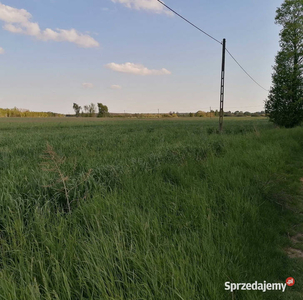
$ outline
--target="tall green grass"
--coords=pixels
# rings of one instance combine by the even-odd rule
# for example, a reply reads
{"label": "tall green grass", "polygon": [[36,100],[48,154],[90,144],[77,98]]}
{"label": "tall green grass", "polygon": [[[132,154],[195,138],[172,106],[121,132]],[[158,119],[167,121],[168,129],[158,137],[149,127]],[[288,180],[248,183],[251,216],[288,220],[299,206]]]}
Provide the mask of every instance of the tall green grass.
{"label": "tall green grass", "polygon": [[[289,224],[294,215],[286,209],[287,201],[298,192],[299,180],[290,188],[284,174],[300,167],[303,142],[303,128],[288,130],[276,129],[264,119],[252,120],[230,120],[225,122],[225,132],[222,136],[215,133],[217,120],[130,120],[126,121],[60,120],[45,122],[40,120],[12,121],[0,120],[0,187],[1,191],[0,208],[0,298],[5,300],[68,299],[157,299],[161,300],[180,299],[299,299],[300,282],[283,294],[279,292],[238,291],[232,294],[224,289],[225,281],[236,282],[285,282],[293,268],[283,249]],[[51,145],[58,156],[67,158],[58,166],[66,178],[66,183],[70,189],[71,213],[66,208],[66,199],[62,184],[56,173],[43,169],[47,142]],[[91,168],[92,172],[85,180],[81,180]],[[299,164],[291,165],[295,156]]]}

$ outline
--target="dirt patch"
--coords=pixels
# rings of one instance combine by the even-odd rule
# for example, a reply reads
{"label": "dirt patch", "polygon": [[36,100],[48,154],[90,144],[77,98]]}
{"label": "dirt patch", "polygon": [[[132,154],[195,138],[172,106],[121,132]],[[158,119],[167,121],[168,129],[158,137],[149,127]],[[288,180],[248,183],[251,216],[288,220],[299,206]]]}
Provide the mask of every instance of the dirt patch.
{"label": "dirt patch", "polygon": [[303,251],[299,250],[300,249],[296,249],[289,247],[291,248],[286,249],[286,251],[287,255],[291,258],[302,258],[303,260]]}
{"label": "dirt patch", "polygon": [[[292,245],[294,247],[290,247],[286,249],[285,250],[287,254],[290,258],[298,258],[303,259],[303,250],[298,249],[298,248],[302,248],[303,244],[303,233],[299,232],[296,232],[298,233],[291,237],[289,237]],[[290,208],[293,211],[297,210],[297,213],[302,216],[303,214],[301,206],[299,207],[300,209],[296,208],[295,210]],[[300,181],[303,185],[303,176],[301,179],[300,177]]]}
{"label": "dirt patch", "polygon": [[302,233],[298,233],[298,234],[290,238],[293,243],[295,244],[302,243],[303,241],[303,235]]}

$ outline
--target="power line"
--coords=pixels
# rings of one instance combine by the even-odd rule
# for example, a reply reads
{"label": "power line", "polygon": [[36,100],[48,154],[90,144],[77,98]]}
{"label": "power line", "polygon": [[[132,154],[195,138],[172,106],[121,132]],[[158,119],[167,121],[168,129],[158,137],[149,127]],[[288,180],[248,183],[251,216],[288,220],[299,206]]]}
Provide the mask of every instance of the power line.
{"label": "power line", "polygon": [[[245,108],[256,108],[254,107],[260,108],[264,108],[264,105],[257,105],[255,106],[235,106],[233,107],[229,106],[225,107],[225,109],[229,109],[238,108],[236,109]],[[205,111],[209,109],[209,107],[200,107],[199,110],[205,110]],[[217,107],[216,110],[218,110]]]}
{"label": "power line", "polygon": [[206,35],[220,44],[222,44],[221,42],[209,34],[202,30],[202,29],[195,25],[184,17],[182,16],[174,10],[161,1],[160,0],[156,0],[160,3],[165,7],[181,18],[188,23]]}
{"label": "power line", "polygon": [[264,105],[258,105],[256,106],[237,106],[231,107],[229,106],[225,109],[238,108],[251,108],[256,107],[261,108],[262,107],[263,109]]}
{"label": "power line", "polygon": [[[160,0],[156,0],[160,3],[165,7],[171,11],[185,21],[203,33],[220,44],[222,45],[222,43],[218,40],[209,34],[204,31],[200,28],[191,22],[181,15],[171,8],[161,1]],[[228,53],[231,57],[246,74],[249,78],[253,81],[261,88],[266,91],[269,91],[262,86],[246,71],[235,58],[229,51],[229,50],[225,48]]]}
{"label": "power line", "polygon": [[269,92],[270,91],[266,89],[262,86],[247,72],[234,57],[226,47],[226,50],[231,57],[238,65],[246,74],[246,75],[250,77],[251,81],[252,80],[260,87],[264,90]]}

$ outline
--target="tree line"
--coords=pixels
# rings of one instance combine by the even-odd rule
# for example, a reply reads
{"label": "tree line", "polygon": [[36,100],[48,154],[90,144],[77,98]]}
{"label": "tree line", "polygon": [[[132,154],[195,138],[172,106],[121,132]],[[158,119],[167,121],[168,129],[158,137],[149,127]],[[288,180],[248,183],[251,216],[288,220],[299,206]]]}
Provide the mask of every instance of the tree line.
{"label": "tree line", "polygon": [[[193,112],[185,113],[181,113],[173,111],[166,113],[109,113],[107,106],[100,103],[96,107],[92,102],[90,105],[84,106],[82,111],[82,107],[75,103],[73,103],[73,108],[75,112],[75,115],[66,115],[69,117],[75,116],[78,117],[104,117],[127,118],[165,118],[188,117],[193,117],[208,118],[219,117],[219,110],[212,110],[207,112],[200,110],[194,113]],[[242,111],[228,111],[224,112],[224,117],[265,117],[265,111],[256,112]],[[96,112],[98,107],[98,113]]]}
{"label": "tree line", "polygon": [[[83,108],[76,103],[73,103],[73,108],[75,112],[76,117],[82,116],[83,117],[93,117],[95,116],[100,117],[104,117],[108,116],[108,108],[107,106],[102,104],[103,103],[97,103],[97,107],[94,103],[92,103],[89,105],[84,105]],[[97,114],[97,110],[98,108],[98,112]]]}
{"label": "tree line", "polygon": [[63,116],[65,115],[51,112],[35,112],[25,109],[19,109],[15,107],[12,109],[7,109],[9,108],[3,109],[5,108],[0,108],[0,117],[44,117],[42,118],[49,117],[65,117]]}

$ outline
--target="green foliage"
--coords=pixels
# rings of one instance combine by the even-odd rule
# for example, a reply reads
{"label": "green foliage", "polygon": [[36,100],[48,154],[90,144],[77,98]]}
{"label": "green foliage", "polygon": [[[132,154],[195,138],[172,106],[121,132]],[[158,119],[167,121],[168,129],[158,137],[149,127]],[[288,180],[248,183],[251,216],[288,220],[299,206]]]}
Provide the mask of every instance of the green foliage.
{"label": "green foliage", "polygon": [[[208,118],[140,120],[72,119],[20,119],[0,119],[0,210],[0,256],[0,298],[11,300],[89,299],[122,300],[233,299],[241,300],[286,299],[301,299],[291,294],[302,291],[302,263],[291,261],[281,249],[288,240],[287,235],[290,227],[294,228],[303,220],[294,218],[294,213],[287,210],[288,201],[293,202],[301,186],[299,179],[302,173],[303,128],[275,130],[266,119],[230,118],[225,122],[225,135],[212,134],[208,128],[217,128],[217,121]],[[232,294],[224,289],[224,281],[241,282],[284,282],[289,275],[296,279],[295,287],[287,288],[285,293],[242,291]],[[293,174],[291,187],[285,180],[287,174]],[[71,204],[71,213],[67,213],[67,198]],[[52,147],[45,148],[47,140]],[[93,168],[90,176],[85,175]]]}
{"label": "green foliage", "polygon": [[81,106],[77,105],[79,104],[73,103],[73,108],[75,112],[77,118],[78,117],[80,116]]}
{"label": "green foliage", "polygon": [[88,105],[84,105],[84,109],[83,107],[84,111],[84,113],[87,114],[89,113],[89,106]]}
{"label": "green foliage", "polygon": [[0,118],[3,117],[32,117],[30,118],[37,117],[44,117],[42,118],[51,117],[63,117],[64,115],[51,112],[34,112],[24,109],[19,109],[15,107],[12,109],[6,109],[0,108]]}
{"label": "green foliage", "polygon": [[265,104],[266,112],[271,121],[280,126],[293,127],[301,123],[303,119],[303,33],[303,0],[287,0],[277,9],[276,22],[283,27],[280,33],[280,50],[277,55],[275,61],[274,71],[272,76],[273,82],[268,98]]}
{"label": "green foliage", "polygon": [[96,112],[96,105],[93,103],[91,103],[88,107],[88,112],[90,117],[94,116],[94,115]]}
{"label": "green foliage", "polygon": [[200,110],[195,113],[195,117],[206,117],[206,112],[204,112]]}
{"label": "green foliage", "polygon": [[[93,103],[89,104],[91,105],[84,105],[83,108],[81,115],[83,117],[92,117],[96,116],[96,105]],[[79,110],[79,114],[80,116],[80,112]],[[80,108],[81,110],[81,107]],[[77,117],[77,114],[76,115]]]}
{"label": "green foliage", "polygon": [[102,104],[103,103],[97,103],[98,109],[98,117],[106,117],[108,114],[108,108],[107,106]]}

